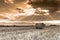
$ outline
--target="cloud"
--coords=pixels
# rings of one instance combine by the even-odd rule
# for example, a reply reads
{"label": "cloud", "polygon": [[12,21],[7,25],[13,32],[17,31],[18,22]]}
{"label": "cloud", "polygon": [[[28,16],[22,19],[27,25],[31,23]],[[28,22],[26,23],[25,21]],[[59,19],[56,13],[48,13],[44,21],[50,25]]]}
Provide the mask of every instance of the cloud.
{"label": "cloud", "polygon": [[4,12],[14,9],[16,6],[17,5],[22,3],[26,1],[27,0],[0,0],[0,12]]}
{"label": "cloud", "polygon": [[38,7],[58,7],[58,2],[57,2],[54,0],[31,0],[29,3],[30,5]]}

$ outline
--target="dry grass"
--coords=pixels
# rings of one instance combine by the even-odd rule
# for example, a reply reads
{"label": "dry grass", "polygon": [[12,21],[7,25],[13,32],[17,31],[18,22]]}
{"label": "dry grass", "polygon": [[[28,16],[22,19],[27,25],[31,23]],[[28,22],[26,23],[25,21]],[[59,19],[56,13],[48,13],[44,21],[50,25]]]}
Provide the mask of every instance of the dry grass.
{"label": "dry grass", "polygon": [[8,30],[9,31],[5,30],[0,30],[0,40],[60,40],[60,27],[47,27],[44,29],[26,29],[22,30],[17,28],[18,29]]}

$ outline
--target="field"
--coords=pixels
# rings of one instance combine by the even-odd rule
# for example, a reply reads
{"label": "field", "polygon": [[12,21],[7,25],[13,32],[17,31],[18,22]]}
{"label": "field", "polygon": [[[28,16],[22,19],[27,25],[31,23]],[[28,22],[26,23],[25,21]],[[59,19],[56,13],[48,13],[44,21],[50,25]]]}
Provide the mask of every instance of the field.
{"label": "field", "polygon": [[35,27],[0,27],[0,40],[60,40],[60,26],[48,26],[50,27],[46,27],[43,29],[35,29]]}

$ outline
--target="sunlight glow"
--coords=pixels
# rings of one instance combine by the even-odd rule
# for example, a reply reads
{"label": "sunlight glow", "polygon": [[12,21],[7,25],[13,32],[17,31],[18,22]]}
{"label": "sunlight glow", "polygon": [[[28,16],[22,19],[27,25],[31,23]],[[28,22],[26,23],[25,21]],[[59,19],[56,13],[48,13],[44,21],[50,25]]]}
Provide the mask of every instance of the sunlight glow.
{"label": "sunlight glow", "polygon": [[44,15],[49,15],[49,13],[45,13]]}
{"label": "sunlight glow", "polygon": [[49,12],[49,10],[40,10],[43,12]]}
{"label": "sunlight glow", "polygon": [[24,9],[24,13],[28,16],[33,15],[35,13],[35,9],[34,8],[33,9],[31,5],[27,5],[27,7],[28,8]]}
{"label": "sunlight glow", "polygon": [[5,3],[9,3],[13,4],[14,2],[14,0],[4,0]]}
{"label": "sunlight glow", "polygon": [[42,21],[40,22],[46,23],[57,24],[59,24],[60,22],[60,20],[53,20],[49,21]]}

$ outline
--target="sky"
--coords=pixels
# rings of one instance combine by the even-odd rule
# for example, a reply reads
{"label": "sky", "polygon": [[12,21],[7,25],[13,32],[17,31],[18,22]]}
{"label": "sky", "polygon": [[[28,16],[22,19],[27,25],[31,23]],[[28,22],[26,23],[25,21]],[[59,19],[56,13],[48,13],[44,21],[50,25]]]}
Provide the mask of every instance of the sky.
{"label": "sky", "polygon": [[0,13],[10,12],[10,11],[15,9],[15,8],[20,6],[24,6],[24,3],[27,1],[25,0],[0,0]]}
{"label": "sky", "polygon": [[[0,0],[0,13],[3,12],[1,13],[10,12],[18,7],[22,7],[22,8],[26,7],[26,4],[23,4],[28,0]],[[31,0],[32,2],[36,2],[36,4],[34,3],[35,4],[31,6],[35,7],[41,7],[40,2],[42,2],[42,0]],[[43,7],[43,4],[42,5],[43,8],[45,5],[46,7],[45,3]],[[58,4],[53,5],[56,6]],[[45,0],[45,1],[46,1],[47,0]],[[53,2],[52,1],[52,3],[53,3]],[[48,6],[49,6],[49,5],[48,4]]]}
{"label": "sky", "polygon": [[[26,0],[0,0],[0,14],[4,13],[8,13],[13,11],[14,9],[15,11],[17,7],[21,7],[24,8],[28,5],[24,4],[28,1]],[[31,1],[36,3],[31,4],[29,5],[33,5],[31,6],[38,8],[36,7],[41,7],[40,2],[42,2],[42,0],[31,0]],[[50,13],[51,15],[58,18],[59,20],[60,18],[60,13],[56,13],[58,14],[54,13],[54,14]],[[52,2],[53,6],[55,7],[53,8],[58,8],[59,5],[60,6],[59,2],[60,4],[59,0],[56,5],[54,4],[53,5],[53,1]],[[41,6],[47,8],[44,6],[50,6],[52,5],[48,5],[51,4],[51,3],[47,2],[50,3],[47,5],[43,4],[45,5],[41,4],[43,5]],[[45,1],[46,1],[47,0],[45,0]],[[31,3],[31,2],[30,1],[30,3]],[[58,6],[57,5],[58,3]],[[57,15],[58,15],[58,16],[57,17]]]}

